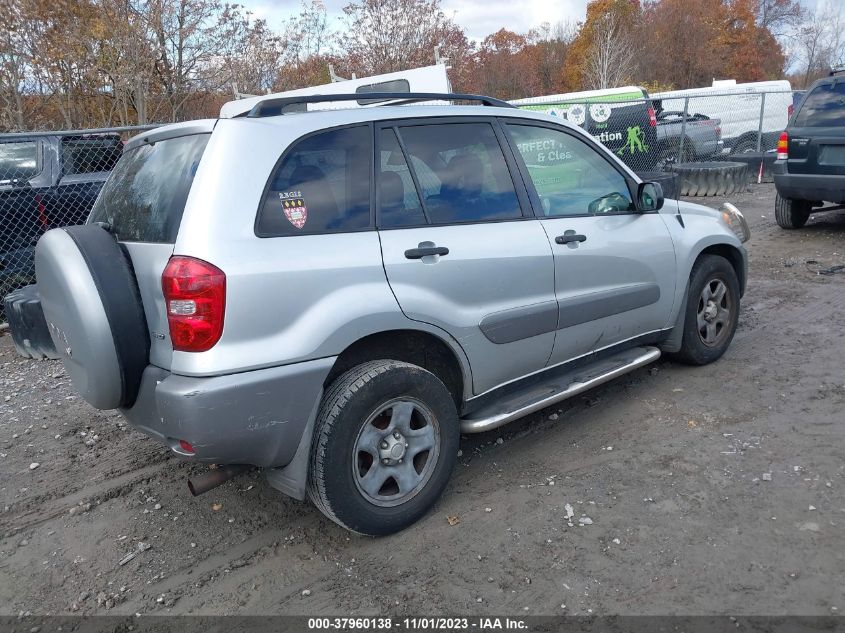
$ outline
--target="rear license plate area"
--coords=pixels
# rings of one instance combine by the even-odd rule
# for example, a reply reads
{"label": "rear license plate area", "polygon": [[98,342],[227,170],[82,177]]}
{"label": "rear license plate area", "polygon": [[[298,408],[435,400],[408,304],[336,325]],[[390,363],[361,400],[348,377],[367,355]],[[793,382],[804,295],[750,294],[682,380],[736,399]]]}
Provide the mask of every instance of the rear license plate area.
{"label": "rear license plate area", "polygon": [[819,164],[824,165],[845,166],[845,145],[823,145],[820,147],[819,160]]}

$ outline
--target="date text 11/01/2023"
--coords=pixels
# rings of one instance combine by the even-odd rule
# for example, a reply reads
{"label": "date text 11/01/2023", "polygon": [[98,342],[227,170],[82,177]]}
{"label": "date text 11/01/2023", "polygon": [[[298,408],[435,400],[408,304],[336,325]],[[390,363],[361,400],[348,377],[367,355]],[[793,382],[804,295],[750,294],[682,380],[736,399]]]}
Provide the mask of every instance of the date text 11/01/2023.
{"label": "date text 11/01/2023", "polygon": [[323,617],[323,618],[308,618],[308,631],[348,630],[384,631],[397,630],[413,630],[451,631],[474,630],[483,631],[506,630],[526,630],[527,626],[524,620],[505,617],[480,617],[474,618],[458,617],[454,618],[446,617],[406,617],[402,618],[372,617]]}

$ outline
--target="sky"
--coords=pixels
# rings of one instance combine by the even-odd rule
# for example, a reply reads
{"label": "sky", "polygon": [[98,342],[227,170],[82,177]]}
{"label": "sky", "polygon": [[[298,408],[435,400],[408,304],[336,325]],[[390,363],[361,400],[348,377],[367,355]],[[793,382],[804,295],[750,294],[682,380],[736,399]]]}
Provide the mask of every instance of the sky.
{"label": "sky", "polygon": [[[581,21],[585,18],[587,0],[442,0],[441,5],[445,13],[463,27],[471,39],[480,40],[503,27],[516,32],[524,32],[545,22],[552,24],[562,21]],[[298,14],[300,6],[300,0],[239,0],[239,2],[254,13],[256,17],[266,19],[271,27],[279,27],[289,17]],[[324,0],[330,19],[336,21],[332,26],[337,28],[342,14],[342,7],[348,4],[348,0]]]}

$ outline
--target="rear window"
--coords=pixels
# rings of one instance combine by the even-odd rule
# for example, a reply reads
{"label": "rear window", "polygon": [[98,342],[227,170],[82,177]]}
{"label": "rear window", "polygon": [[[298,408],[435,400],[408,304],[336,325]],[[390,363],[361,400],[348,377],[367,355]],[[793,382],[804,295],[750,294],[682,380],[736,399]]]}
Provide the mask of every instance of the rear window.
{"label": "rear window", "polygon": [[12,142],[0,144],[0,183],[5,183],[28,180],[38,174],[37,160],[37,141],[30,141]]}
{"label": "rear window", "polygon": [[256,228],[257,236],[266,237],[353,231],[369,228],[371,224],[370,201],[370,168],[372,156],[371,130],[368,126],[332,130],[313,135],[300,141],[288,152],[271,177],[262,202]]}
{"label": "rear window", "polygon": [[114,137],[104,137],[102,138],[70,138],[62,140],[62,150],[64,175],[82,174],[100,172],[106,172],[112,170],[121,156],[122,148],[121,139]]}
{"label": "rear window", "polygon": [[797,127],[826,127],[845,126],[845,81],[840,82],[820,84],[806,95],[793,124]]}
{"label": "rear window", "polygon": [[89,223],[100,222],[108,223],[120,241],[174,243],[192,182],[210,134],[200,134],[164,140],[134,148],[124,153],[106,182],[91,212]]}

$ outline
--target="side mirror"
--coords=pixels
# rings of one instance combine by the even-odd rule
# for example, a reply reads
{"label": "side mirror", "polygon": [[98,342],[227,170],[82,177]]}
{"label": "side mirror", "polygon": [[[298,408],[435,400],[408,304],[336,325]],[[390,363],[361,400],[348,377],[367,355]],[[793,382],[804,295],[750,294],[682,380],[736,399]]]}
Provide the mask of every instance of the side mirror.
{"label": "side mirror", "polygon": [[645,182],[639,184],[637,195],[637,206],[639,211],[644,212],[656,211],[661,209],[664,204],[664,196],[662,186],[657,182]]}

